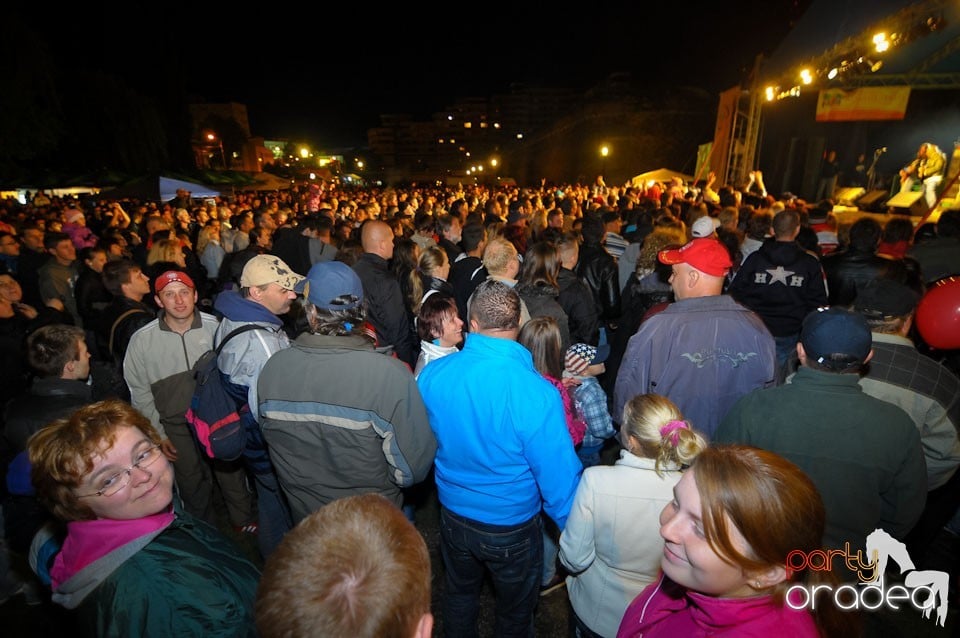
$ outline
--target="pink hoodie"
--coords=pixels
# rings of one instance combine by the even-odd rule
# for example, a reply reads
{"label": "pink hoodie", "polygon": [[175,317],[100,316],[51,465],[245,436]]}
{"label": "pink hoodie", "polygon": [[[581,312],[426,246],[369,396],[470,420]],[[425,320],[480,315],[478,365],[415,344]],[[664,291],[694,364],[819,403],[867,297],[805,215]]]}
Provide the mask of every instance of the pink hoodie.
{"label": "pink hoodie", "polygon": [[789,636],[793,638],[819,638],[819,632],[811,615],[805,611],[796,611],[785,605],[777,605],[769,595],[744,598],[718,598],[690,591],[661,575],[660,580],[646,587],[634,600],[627,609],[619,627],[617,638],[649,638],[682,636],[686,638],[709,637],[765,638],[772,636]]}

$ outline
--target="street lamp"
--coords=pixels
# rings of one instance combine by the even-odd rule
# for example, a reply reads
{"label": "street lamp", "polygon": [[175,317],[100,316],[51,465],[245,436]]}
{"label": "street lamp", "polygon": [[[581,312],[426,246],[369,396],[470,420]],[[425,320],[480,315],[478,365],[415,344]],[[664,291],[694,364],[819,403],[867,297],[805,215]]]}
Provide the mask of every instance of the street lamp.
{"label": "street lamp", "polygon": [[605,174],[606,170],[605,171],[606,163],[606,159],[609,154],[610,150],[607,145],[602,145],[600,149],[600,153],[603,159],[602,162],[601,174]]}
{"label": "street lamp", "polygon": [[227,167],[225,159],[225,155],[222,140],[212,132],[208,132],[206,135],[206,139],[211,143],[216,143],[218,146],[220,151],[222,167],[225,171]]}

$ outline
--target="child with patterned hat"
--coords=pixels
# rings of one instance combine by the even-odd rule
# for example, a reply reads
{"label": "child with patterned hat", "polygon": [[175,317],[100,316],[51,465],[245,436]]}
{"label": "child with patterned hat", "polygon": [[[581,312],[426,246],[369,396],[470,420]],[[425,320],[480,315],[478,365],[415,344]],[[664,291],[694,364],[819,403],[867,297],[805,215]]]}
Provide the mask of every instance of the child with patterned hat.
{"label": "child with patterned hat", "polygon": [[615,434],[608,406],[607,397],[595,376],[604,373],[605,367],[604,363],[610,351],[609,345],[595,346],[584,343],[572,344],[567,350],[564,362],[564,379],[574,379],[573,396],[577,411],[585,422],[587,427],[582,443],[577,449],[577,453],[585,468],[599,464],[601,451],[606,440]]}

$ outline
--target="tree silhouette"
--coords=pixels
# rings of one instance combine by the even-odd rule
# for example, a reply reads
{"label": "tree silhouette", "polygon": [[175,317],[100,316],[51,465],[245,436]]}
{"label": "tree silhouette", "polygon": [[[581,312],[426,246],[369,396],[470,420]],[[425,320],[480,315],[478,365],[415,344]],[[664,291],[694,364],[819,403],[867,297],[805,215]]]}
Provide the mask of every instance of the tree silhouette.
{"label": "tree silhouette", "polygon": [[0,157],[0,167],[7,169],[49,155],[56,149],[64,129],[59,95],[56,89],[56,73],[53,58],[43,38],[15,16],[10,16],[0,40],[0,77],[4,77],[4,87],[0,94],[0,148],[4,149]]}

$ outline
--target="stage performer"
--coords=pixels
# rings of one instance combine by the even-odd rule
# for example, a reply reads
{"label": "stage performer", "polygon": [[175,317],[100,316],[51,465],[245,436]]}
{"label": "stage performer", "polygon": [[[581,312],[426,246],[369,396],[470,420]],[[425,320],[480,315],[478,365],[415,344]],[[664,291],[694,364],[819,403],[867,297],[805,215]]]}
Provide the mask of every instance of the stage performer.
{"label": "stage performer", "polygon": [[937,190],[942,180],[946,165],[946,156],[936,145],[930,142],[924,142],[920,146],[915,159],[900,172],[901,187],[900,192],[910,192],[918,180],[921,182],[925,200],[929,208],[933,208],[937,200]]}

